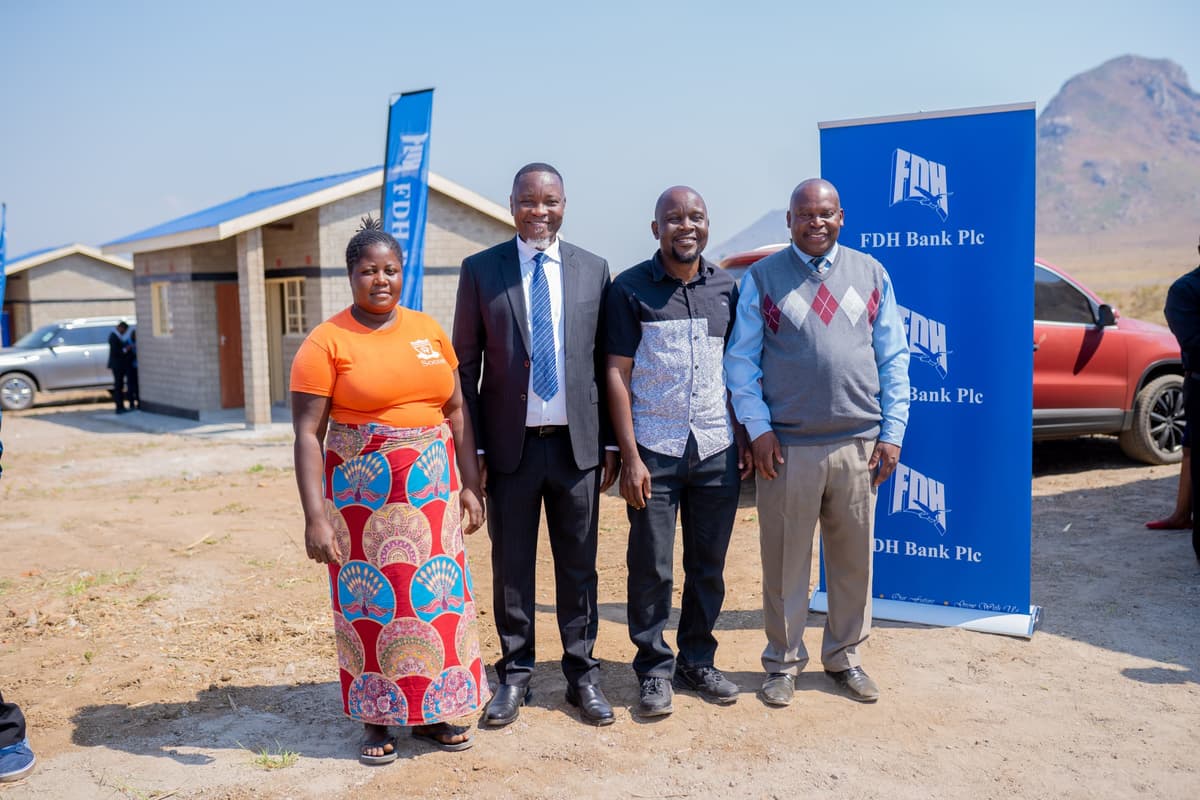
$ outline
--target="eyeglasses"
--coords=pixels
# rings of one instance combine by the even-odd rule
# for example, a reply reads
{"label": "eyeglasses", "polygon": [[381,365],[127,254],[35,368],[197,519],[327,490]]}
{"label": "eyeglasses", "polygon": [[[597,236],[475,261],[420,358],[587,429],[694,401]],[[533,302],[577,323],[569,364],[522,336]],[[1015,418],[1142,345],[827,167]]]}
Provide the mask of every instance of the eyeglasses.
{"label": "eyeglasses", "polygon": [[817,219],[827,222],[833,220],[841,209],[823,212],[818,214],[798,213],[792,213],[792,219],[794,222],[805,223],[809,223]]}

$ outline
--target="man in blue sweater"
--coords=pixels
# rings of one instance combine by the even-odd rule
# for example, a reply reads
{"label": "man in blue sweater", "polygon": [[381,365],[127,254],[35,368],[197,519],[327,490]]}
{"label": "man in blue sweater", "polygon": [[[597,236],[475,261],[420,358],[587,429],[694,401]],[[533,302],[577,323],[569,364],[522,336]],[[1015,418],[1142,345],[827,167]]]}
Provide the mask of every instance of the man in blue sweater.
{"label": "man in blue sweater", "polygon": [[809,660],[802,638],[807,618],[814,527],[820,521],[829,599],[821,656],[825,671],[852,700],[875,702],[880,690],[861,667],[859,647],[869,635],[875,489],[895,470],[908,417],[908,347],[889,276],[875,258],[836,243],[844,218],[837,189],[827,181],[811,178],[794,189],[787,217],[792,245],[753,264],[741,283],[734,327],[725,358],[727,381],[737,419],[747,428],[756,473],[767,644],[761,659],[767,675],[759,695],[769,705],[786,706],[793,700],[795,678]]}
{"label": "man in blue sweater", "polygon": [[[1180,344],[1185,376],[1184,386],[1185,418],[1192,433],[1200,431],[1200,388],[1195,383],[1200,377],[1200,298],[1200,266],[1175,280],[1168,292],[1164,312],[1168,325]],[[1200,514],[1193,513],[1192,526],[1192,543],[1196,557],[1200,561]],[[1197,498],[1198,478],[1200,474],[1200,459],[1193,457],[1191,461],[1192,498]]]}

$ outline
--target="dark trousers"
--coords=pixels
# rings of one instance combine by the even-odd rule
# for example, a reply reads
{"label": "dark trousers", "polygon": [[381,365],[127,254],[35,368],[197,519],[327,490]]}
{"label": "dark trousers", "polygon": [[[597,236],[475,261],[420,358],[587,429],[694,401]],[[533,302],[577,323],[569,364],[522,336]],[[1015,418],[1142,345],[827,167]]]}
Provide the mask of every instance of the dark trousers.
{"label": "dark trousers", "polygon": [[598,683],[598,662],[592,654],[598,626],[596,557],[597,549],[599,468],[578,470],[566,428],[544,438],[533,432],[526,433],[521,462],[512,474],[489,472],[487,492],[489,533],[492,546],[493,594],[495,621],[503,654],[496,666],[500,682],[520,686],[528,685],[535,664],[535,572],[540,514],[544,504],[555,574],[557,620],[563,648],[562,669],[571,686]]}
{"label": "dark trousers", "polygon": [[130,366],[126,374],[127,390],[127,397],[130,407],[136,408],[140,407],[140,392],[138,370],[138,366]]}
{"label": "dark trousers", "polygon": [[736,446],[700,460],[694,437],[690,437],[684,455],[678,458],[655,453],[639,446],[640,455],[651,476],[651,497],[644,509],[629,508],[630,534],[627,552],[627,608],[630,637],[638,650],[632,665],[639,678],[650,676],[671,678],[675,671],[675,658],[663,635],[672,606],[673,555],[677,514],[682,521],[684,584],[677,637],[680,663],[685,666],[713,666],[717,642],[712,632],[722,606],[725,593],[723,571],[740,493]]}
{"label": "dark trousers", "polygon": [[1196,507],[1200,494],[1200,455],[1197,451],[1197,434],[1200,434],[1200,387],[1197,383],[1200,377],[1194,373],[1184,379],[1184,409],[1186,424],[1191,433],[1192,454],[1190,476],[1192,491],[1193,513],[1192,544],[1196,557],[1200,561],[1200,510]]}
{"label": "dark trousers", "polygon": [[125,400],[127,376],[129,368],[123,365],[112,368],[114,382],[113,387],[113,399],[117,410],[123,410],[125,407]]}
{"label": "dark trousers", "polygon": [[7,747],[23,741],[26,737],[26,725],[24,716],[17,705],[4,702],[2,693],[0,693],[0,748]]}

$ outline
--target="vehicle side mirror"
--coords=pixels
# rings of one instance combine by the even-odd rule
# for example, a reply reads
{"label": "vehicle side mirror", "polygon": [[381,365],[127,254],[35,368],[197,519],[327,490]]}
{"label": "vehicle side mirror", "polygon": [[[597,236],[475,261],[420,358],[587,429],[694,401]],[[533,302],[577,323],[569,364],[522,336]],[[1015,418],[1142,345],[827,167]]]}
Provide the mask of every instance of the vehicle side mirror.
{"label": "vehicle side mirror", "polygon": [[1112,326],[1116,324],[1116,319],[1115,314],[1111,306],[1107,304],[1101,304],[1098,309],[1097,318],[1097,324],[1102,327]]}

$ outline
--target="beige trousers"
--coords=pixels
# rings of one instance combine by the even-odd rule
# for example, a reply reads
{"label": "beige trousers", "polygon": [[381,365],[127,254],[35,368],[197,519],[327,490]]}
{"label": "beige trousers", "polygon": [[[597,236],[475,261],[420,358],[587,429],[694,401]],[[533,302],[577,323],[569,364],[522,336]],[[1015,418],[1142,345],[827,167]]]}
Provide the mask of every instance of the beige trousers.
{"label": "beige trousers", "polygon": [[779,465],[776,479],[757,478],[756,484],[763,577],[763,604],[767,645],[761,658],[765,671],[797,675],[809,661],[803,639],[808,611],[814,530],[819,521],[825,560],[828,606],[822,646],[822,662],[826,670],[838,671],[862,664],[857,648],[870,634],[873,525],[876,494],[867,465],[875,442],[857,439],[824,445],[782,447],[785,464]]}

